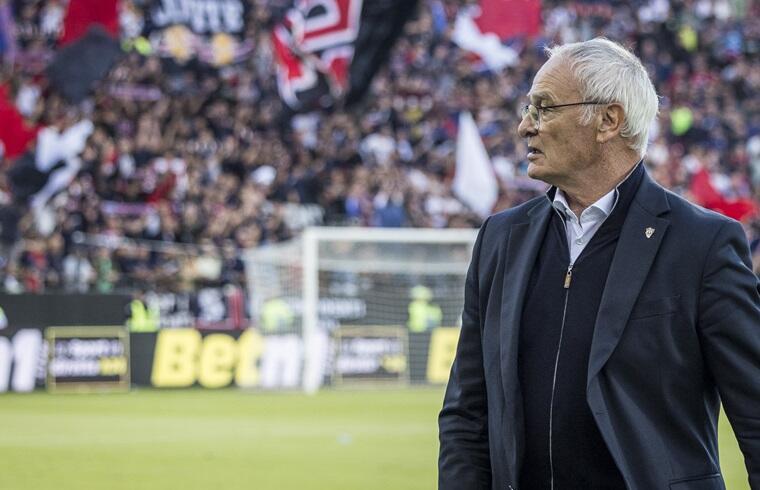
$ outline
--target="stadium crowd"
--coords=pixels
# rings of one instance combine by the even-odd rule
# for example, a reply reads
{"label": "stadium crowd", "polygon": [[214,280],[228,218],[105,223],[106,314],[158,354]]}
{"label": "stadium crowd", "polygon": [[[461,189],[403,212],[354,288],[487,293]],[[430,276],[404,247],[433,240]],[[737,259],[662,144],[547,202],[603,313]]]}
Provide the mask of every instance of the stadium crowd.
{"label": "stadium crowd", "polygon": [[[139,33],[142,20],[141,1],[121,2],[121,31],[127,55],[108,75],[88,102],[72,106],[51,89],[40,71],[51,58],[63,17],[61,0],[4,1],[13,7],[19,47],[11,65],[6,61],[0,82],[30,126],[54,126],[62,131],[89,119],[95,126],[79,154],[81,166],[72,182],[58,193],[27,205],[14,198],[8,175],[13,162],[4,155],[0,175],[2,270],[0,287],[9,293],[59,290],[108,292],[151,284],[169,290],[189,290],[201,284],[244,284],[241,250],[288,239],[306,224],[425,227],[476,227],[481,220],[452,193],[458,113],[465,109],[473,112],[501,186],[495,211],[510,207],[543,192],[543,187],[525,178],[526,146],[517,135],[518,113],[536,71],[543,61],[542,46],[603,35],[629,45],[645,61],[661,97],[661,110],[645,162],[658,182],[690,199],[699,200],[695,178],[709,171],[711,187],[727,199],[760,200],[760,3],[723,0],[650,1],[612,3],[543,1],[543,34],[536,39],[510,42],[520,56],[516,65],[492,72],[480,59],[451,42],[454,21],[463,1],[423,0],[416,18],[408,22],[385,67],[377,74],[364,101],[356,107],[285,117],[277,86],[269,29],[283,2],[253,1],[246,38],[254,40],[253,51],[243,62],[219,69],[194,62],[183,64],[135,50],[129,41]],[[760,272],[760,219],[751,216],[743,219],[753,249],[756,272]]]}

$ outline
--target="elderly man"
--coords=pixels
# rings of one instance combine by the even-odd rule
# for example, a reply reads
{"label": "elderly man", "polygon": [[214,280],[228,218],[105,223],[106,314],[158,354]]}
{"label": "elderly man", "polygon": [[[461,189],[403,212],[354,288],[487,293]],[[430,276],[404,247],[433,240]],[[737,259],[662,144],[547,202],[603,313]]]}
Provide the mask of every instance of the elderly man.
{"label": "elderly man", "polygon": [[603,38],[548,49],[549,59],[535,77],[518,131],[528,144],[529,175],[552,185],[547,194],[487,219],[479,232],[466,282],[462,330],[440,418],[439,489],[584,490],[700,490],[725,489],[718,461],[717,421],[721,401],[738,438],[753,489],[760,489],[760,285],[752,272],[746,238],[739,223],[693,205],[653,183],[641,162],[658,106],[657,95],[640,61],[624,48]]}

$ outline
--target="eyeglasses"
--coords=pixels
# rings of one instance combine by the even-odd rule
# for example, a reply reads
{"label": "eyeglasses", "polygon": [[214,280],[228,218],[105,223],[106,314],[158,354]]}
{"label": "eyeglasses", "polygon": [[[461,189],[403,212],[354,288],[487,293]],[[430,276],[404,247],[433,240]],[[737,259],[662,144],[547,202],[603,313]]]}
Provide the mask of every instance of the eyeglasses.
{"label": "eyeglasses", "polygon": [[540,129],[541,115],[541,111],[549,109],[555,109],[573,106],[588,105],[602,105],[607,103],[602,102],[588,101],[580,102],[537,107],[532,104],[525,105],[521,110],[521,119],[523,119],[527,116],[529,116],[536,130]]}

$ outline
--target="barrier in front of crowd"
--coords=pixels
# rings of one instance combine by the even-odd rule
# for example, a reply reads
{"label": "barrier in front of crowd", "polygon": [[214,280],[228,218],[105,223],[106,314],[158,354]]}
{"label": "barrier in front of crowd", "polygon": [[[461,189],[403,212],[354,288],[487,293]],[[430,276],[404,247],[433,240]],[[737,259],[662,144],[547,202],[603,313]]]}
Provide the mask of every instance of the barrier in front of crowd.
{"label": "barrier in front of crowd", "polygon": [[[306,386],[352,386],[369,383],[404,385],[444,383],[447,379],[457,342],[459,328],[438,327],[422,332],[409,332],[405,325],[367,327],[345,325],[306,342],[300,334],[263,332],[259,328],[215,329],[176,326],[151,332],[130,332],[125,323],[131,297],[127,295],[54,295],[0,295],[5,327],[0,330],[0,392],[25,392],[40,389],[57,392],[123,391],[134,385],[161,388],[201,387],[211,389],[230,387],[258,389],[300,389]],[[318,365],[305,366],[307,358]]]}

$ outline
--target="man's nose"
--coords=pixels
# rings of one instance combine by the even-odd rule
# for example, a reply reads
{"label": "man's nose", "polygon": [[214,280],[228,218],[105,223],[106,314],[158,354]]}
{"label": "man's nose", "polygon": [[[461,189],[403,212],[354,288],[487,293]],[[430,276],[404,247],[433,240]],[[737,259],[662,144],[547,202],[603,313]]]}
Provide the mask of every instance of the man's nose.
{"label": "man's nose", "polygon": [[533,122],[532,118],[527,115],[522,118],[518,127],[518,135],[523,138],[533,136],[538,132]]}

